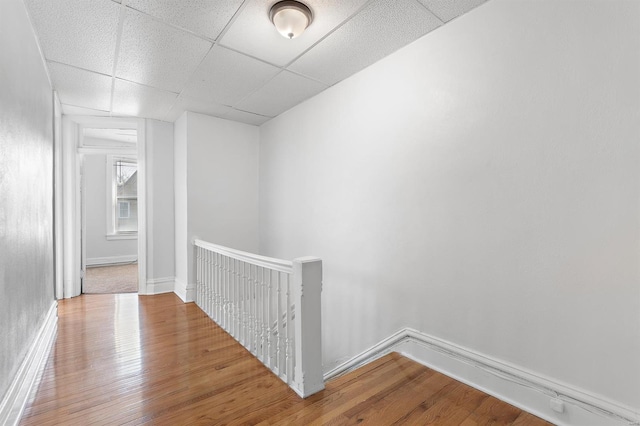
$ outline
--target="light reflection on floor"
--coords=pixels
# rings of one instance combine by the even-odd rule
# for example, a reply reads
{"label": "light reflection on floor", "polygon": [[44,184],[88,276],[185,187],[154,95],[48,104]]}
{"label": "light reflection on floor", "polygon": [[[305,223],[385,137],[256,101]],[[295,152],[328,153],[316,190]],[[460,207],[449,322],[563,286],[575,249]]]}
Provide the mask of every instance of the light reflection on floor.
{"label": "light reflection on floor", "polygon": [[113,328],[114,346],[119,361],[116,366],[118,376],[128,375],[141,371],[143,362],[141,350],[138,294],[119,294],[115,296]]}

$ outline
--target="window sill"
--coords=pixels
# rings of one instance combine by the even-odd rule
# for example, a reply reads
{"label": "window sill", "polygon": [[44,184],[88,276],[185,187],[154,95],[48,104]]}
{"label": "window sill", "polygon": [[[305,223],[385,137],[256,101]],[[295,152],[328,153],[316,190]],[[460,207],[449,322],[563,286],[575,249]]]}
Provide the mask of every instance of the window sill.
{"label": "window sill", "polygon": [[129,233],[127,234],[124,233],[120,234],[107,234],[106,236],[106,240],[110,241],[111,240],[137,240],[137,233]]}

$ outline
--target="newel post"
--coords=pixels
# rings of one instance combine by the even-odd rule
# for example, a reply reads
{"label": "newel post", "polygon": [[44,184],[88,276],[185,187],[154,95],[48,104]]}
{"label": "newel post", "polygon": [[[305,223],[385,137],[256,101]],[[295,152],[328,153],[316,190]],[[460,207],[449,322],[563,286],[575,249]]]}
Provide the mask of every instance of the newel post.
{"label": "newel post", "polygon": [[293,260],[293,290],[295,310],[295,386],[299,394],[304,398],[324,389],[324,384],[322,368],[321,317],[322,260],[314,257],[301,257]]}

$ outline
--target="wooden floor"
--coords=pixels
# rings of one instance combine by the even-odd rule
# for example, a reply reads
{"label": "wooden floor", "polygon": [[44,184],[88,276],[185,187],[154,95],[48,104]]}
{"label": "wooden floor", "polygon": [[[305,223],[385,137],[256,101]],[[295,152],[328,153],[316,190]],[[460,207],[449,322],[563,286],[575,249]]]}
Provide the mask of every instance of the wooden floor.
{"label": "wooden floor", "polygon": [[493,424],[516,425],[543,425],[548,423],[397,354],[389,355],[328,383],[325,390],[305,400],[300,398],[215,324],[193,304],[184,304],[173,294],[139,297],[135,294],[116,295],[88,295],[60,301],[58,335],[40,380],[22,418],[21,425],[95,425],[108,424],[205,425],[243,424],[316,425],[327,424],[418,425],[433,424],[470,426]]}

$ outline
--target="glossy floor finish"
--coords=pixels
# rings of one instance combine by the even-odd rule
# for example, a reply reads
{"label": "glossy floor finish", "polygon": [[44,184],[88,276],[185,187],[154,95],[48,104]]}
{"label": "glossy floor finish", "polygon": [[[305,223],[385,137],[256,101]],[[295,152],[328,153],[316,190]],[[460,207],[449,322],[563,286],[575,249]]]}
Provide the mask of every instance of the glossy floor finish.
{"label": "glossy floor finish", "polygon": [[59,302],[58,336],[37,387],[23,415],[21,425],[66,425],[139,424],[174,425],[273,424],[288,425],[355,424],[360,423],[377,425],[402,424],[484,425],[488,424],[543,425],[548,423],[485,394],[396,354],[389,355],[328,383],[325,390],[305,400],[301,399],[213,322],[193,304],[184,304],[173,294],[140,297],[135,294],[87,295]]}

